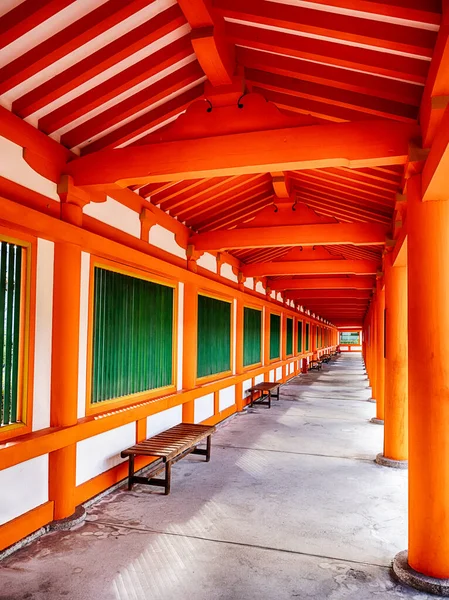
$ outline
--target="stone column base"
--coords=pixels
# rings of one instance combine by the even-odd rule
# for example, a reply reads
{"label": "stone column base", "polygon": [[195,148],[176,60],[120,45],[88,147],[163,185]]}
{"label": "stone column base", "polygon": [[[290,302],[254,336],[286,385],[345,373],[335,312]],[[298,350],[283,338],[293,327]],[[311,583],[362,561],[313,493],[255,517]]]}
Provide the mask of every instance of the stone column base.
{"label": "stone column base", "polygon": [[56,520],[50,523],[50,530],[68,530],[84,521],[86,517],[86,509],[81,505],[76,508],[74,515],[70,515],[70,516],[60,520]]}
{"label": "stone column base", "polygon": [[379,465],[397,469],[408,469],[408,460],[396,460],[385,457],[381,452],[376,457],[375,462]]}
{"label": "stone column base", "polygon": [[374,417],[371,420],[370,418],[370,422],[374,424],[382,425],[384,424],[384,420],[378,419]]}
{"label": "stone column base", "polygon": [[399,582],[424,592],[445,597],[449,597],[449,579],[438,579],[424,575],[412,569],[408,563],[408,552],[405,550],[398,553],[394,558],[392,567],[395,575]]}
{"label": "stone column base", "polygon": [[367,402],[376,403],[376,399],[372,398],[371,398],[367,400]]}

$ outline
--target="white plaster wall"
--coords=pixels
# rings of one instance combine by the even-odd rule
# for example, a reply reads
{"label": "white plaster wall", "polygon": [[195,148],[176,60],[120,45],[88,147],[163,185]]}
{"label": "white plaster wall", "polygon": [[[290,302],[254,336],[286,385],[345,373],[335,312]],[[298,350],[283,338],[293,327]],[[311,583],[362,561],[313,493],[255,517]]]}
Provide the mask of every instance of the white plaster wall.
{"label": "white plaster wall", "polygon": [[194,422],[199,423],[205,420],[214,415],[214,392],[207,395],[194,400]]}
{"label": "white plaster wall", "polygon": [[243,395],[244,398],[250,394],[247,391],[248,389],[252,387],[252,378],[245,380],[242,385]]}
{"label": "white plaster wall", "polygon": [[282,367],[278,367],[276,370],[276,381],[277,381],[282,378]]}
{"label": "white plaster wall", "polygon": [[244,286],[252,290],[254,289],[254,279],[251,277],[250,277],[246,279],[244,283]]}
{"label": "white plaster wall", "polygon": [[256,285],[255,290],[256,291],[262,294],[265,294],[265,291],[263,285],[261,281],[258,281]]}
{"label": "white plaster wall", "polygon": [[220,412],[231,406],[235,404],[235,386],[233,385],[219,391],[219,410]]}
{"label": "white plaster wall", "polygon": [[276,296],[277,300],[280,302],[282,302],[282,295],[279,291]]}
{"label": "white plaster wall", "polygon": [[275,380],[275,372],[274,370],[270,370],[269,375],[269,380],[270,382],[274,382]]}
{"label": "white plaster wall", "polygon": [[54,243],[43,239],[38,239],[37,246],[37,264],[35,330],[34,373],[33,402],[33,414],[32,431],[50,427],[51,366],[52,350],[52,329],[53,295],[54,255]]}
{"label": "white plaster wall", "polygon": [[270,293],[271,298],[275,299],[276,297],[276,293],[275,291],[271,291],[271,295]]}
{"label": "white plaster wall", "polygon": [[202,267],[214,273],[217,273],[217,261],[215,256],[209,253],[205,252],[197,261],[197,265]]}
{"label": "white plaster wall", "polygon": [[177,391],[182,390],[183,370],[183,335],[184,313],[184,283],[179,281],[178,286],[178,324],[177,337],[178,335],[177,344]]}
{"label": "white plaster wall", "polygon": [[29,166],[23,158],[23,148],[0,135],[0,154],[1,158],[0,165],[0,175],[12,181],[52,199],[59,201],[56,184],[48,180],[40,175]]}
{"label": "white plaster wall", "polygon": [[77,443],[76,454],[76,485],[79,485],[106,471],[126,460],[120,457],[120,452],[134,444],[135,440],[136,424],[133,422],[122,426],[92,437],[81,441]]}
{"label": "white plaster wall", "polygon": [[221,276],[235,282],[239,281],[237,277],[232,270],[232,268],[230,264],[224,263],[221,268]]}
{"label": "white plaster wall", "polygon": [[5,523],[23,514],[48,501],[48,454],[46,454],[0,471],[0,525]]}
{"label": "white plaster wall", "polygon": [[82,252],[81,259],[81,275],[80,298],[80,316],[79,339],[78,379],[78,406],[77,415],[79,419],[85,417],[86,413],[86,396],[87,374],[87,357],[88,335],[89,301],[90,256],[90,253]]}
{"label": "white plaster wall", "polygon": [[149,239],[149,243],[178,257],[186,260],[186,250],[177,244],[174,233],[157,224],[150,228]]}
{"label": "white plaster wall", "polygon": [[179,405],[147,417],[147,428],[146,437],[148,438],[168,429],[182,422],[182,405]]}
{"label": "white plaster wall", "polygon": [[264,381],[264,374],[260,374],[255,377],[255,384],[256,384],[260,383]]}
{"label": "white plaster wall", "polygon": [[113,199],[108,196],[106,202],[98,203],[92,202],[86,205],[83,210],[84,214],[88,215],[137,238],[140,238],[140,223],[139,214]]}
{"label": "white plaster wall", "polygon": [[289,372],[291,375],[294,371],[294,362],[292,362],[293,363],[290,363],[289,368]]}

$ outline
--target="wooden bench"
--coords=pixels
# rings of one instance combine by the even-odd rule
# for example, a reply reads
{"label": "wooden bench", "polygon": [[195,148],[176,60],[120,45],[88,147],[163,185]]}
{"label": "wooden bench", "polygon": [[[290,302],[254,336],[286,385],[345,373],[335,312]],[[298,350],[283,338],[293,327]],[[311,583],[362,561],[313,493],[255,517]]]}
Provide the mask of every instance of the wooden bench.
{"label": "wooden bench", "polygon": [[[255,402],[262,405],[266,405],[271,409],[271,402],[272,396],[278,400],[279,400],[279,391],[280,383],[270,382],[262,382],[246,390],[251,393],[251,400],[249,406],[252,408]],[[262,393],[259,398],[254,398],[254,394],[258,392]]]}
{"label": "wooden bench", "polygon": [[329,363],[331,359],[332,358],[330,354],[325,354],[321,355],[320,359],[322,362]]}
{"label": "wooden bench", "polygon": [[[129,457],[128,490],[132,490],[133,484],[137,483],[164,487],[166,496],[170,493],[171,477],[171,465],[191,453],[206,456],[206,462],[210,461],[211,447],[211,436],[215,431],[215,427],[182,423],[171,428],[133,446],[121,452],[121,458]],[[158,457],[156,461],[152,464],[152,468],[146,477],[134,475],[134,460],[136,456]],[[206,449],[200,449],[196,446],[206,438]],[[165,470],[165,477],[157,479],[153,476]]]}

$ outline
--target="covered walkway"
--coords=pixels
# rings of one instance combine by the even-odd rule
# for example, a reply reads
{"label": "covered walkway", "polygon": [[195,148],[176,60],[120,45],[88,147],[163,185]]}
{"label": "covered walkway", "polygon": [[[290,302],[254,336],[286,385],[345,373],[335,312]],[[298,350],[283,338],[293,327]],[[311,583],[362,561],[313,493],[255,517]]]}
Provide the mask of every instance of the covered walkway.
{"label": "covered walkway", "polygon": [[207,465],[190,456],[174,468],[172,494],[167,497],[138,485],[131,494],[120,488],[89,508],[87,522],[70,532],[56,532],[43,537],[4,560],[1,597],[10,600],[56,598],[111,600],[177,599],[282,600],[297,598],[351,599],[428,597],[394,583],[389,572],[392,557],[407,545],[406,471],[382,468],[373,462],[382,445],[383,427],[369,423],[376,407],[367,401],[371,395],[360,353],[349,353],[324,366],[322,372],[298,376],[283,386],[280,400],[270,410],[259,406],[236,415],[215,434],[211,462]]}

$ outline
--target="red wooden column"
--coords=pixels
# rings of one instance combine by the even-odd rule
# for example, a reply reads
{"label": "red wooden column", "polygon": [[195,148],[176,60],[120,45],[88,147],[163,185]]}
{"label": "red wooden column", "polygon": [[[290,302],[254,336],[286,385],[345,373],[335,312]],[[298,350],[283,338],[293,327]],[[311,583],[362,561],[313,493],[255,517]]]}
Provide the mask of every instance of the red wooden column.
{"label": "red wooden column", "polygon": [[409,450],[409,537],[408,550],[398,554],[394,561],[394,570],[400,579],[427,591],[449,594],[449,513],[449,334],[449,200],[422,202],[421,176],[417,175],[409,180],[407,194],[407,228],[408,232],[407,253],[408,285],[408,340]]}
{"label": "red wooden column", "polygon": [[[242,299],[237,298],[236,325],[236,375],[242,374],[244,370],[243,363],[243,348],[244,340],[243,336],[244,328],[244,304]],[[235,387],[236,391],[236,411],[242,411],[244,407],[243,392],[243,382],[238,382]]]}
{"label": "red wooden column", "polygon": [[393,266],[392,254],[388,254],[385,259],[385,294],[386,316],[386,347],[385,370],[385,417],[384,440],[384,453],[377,456],[376,463],[396,468],[406,468],[408,455],[408,351],[407,328],[407,266]]}
{"label": "red wooden column", "polygon": [[[198,290],[196,285],[189,282],[184,284],[184,319],[183,323],[184,327],[183,334],[183,390],[193,389],[196,385],[197,365],[197,331],[198,309]],[[182,411],[183,422],[194,423],[194,400],[182,404]]]}
{"label": "red wooden column", "polygon": [[377,383],[377,313],[377,294],[374,290],[373,298],[370,309],[371,314],[370,319],[371,338],[370,343],[370,366],[369,379],[372,391],[371,401],[376,403]]}
{"label": "red wooden column", "polygon": [[[54,272],[52,364],[51,389],[51,427],[70,427],[76,425],[77,421],[79,343],[80,292],[81,270],[81,247],[66,243],[55,243]],[[58,520],[71,516],[75,511],[76,465],[76,444],[73,443],[49,454],[49,496],[54,502],[54,519]]]}
{"label": "red wooden column", "polygon": [[375,389],[376,411],[376,417],[370,420],[375,424],[384,424],[384,399],[385,377],[384,341],[384,322],[385,300],[385,291],[382,285],[382,280],[378,277],[376,285],[377,304],[376,305],[376,347],[375,362],[376,384]]}

